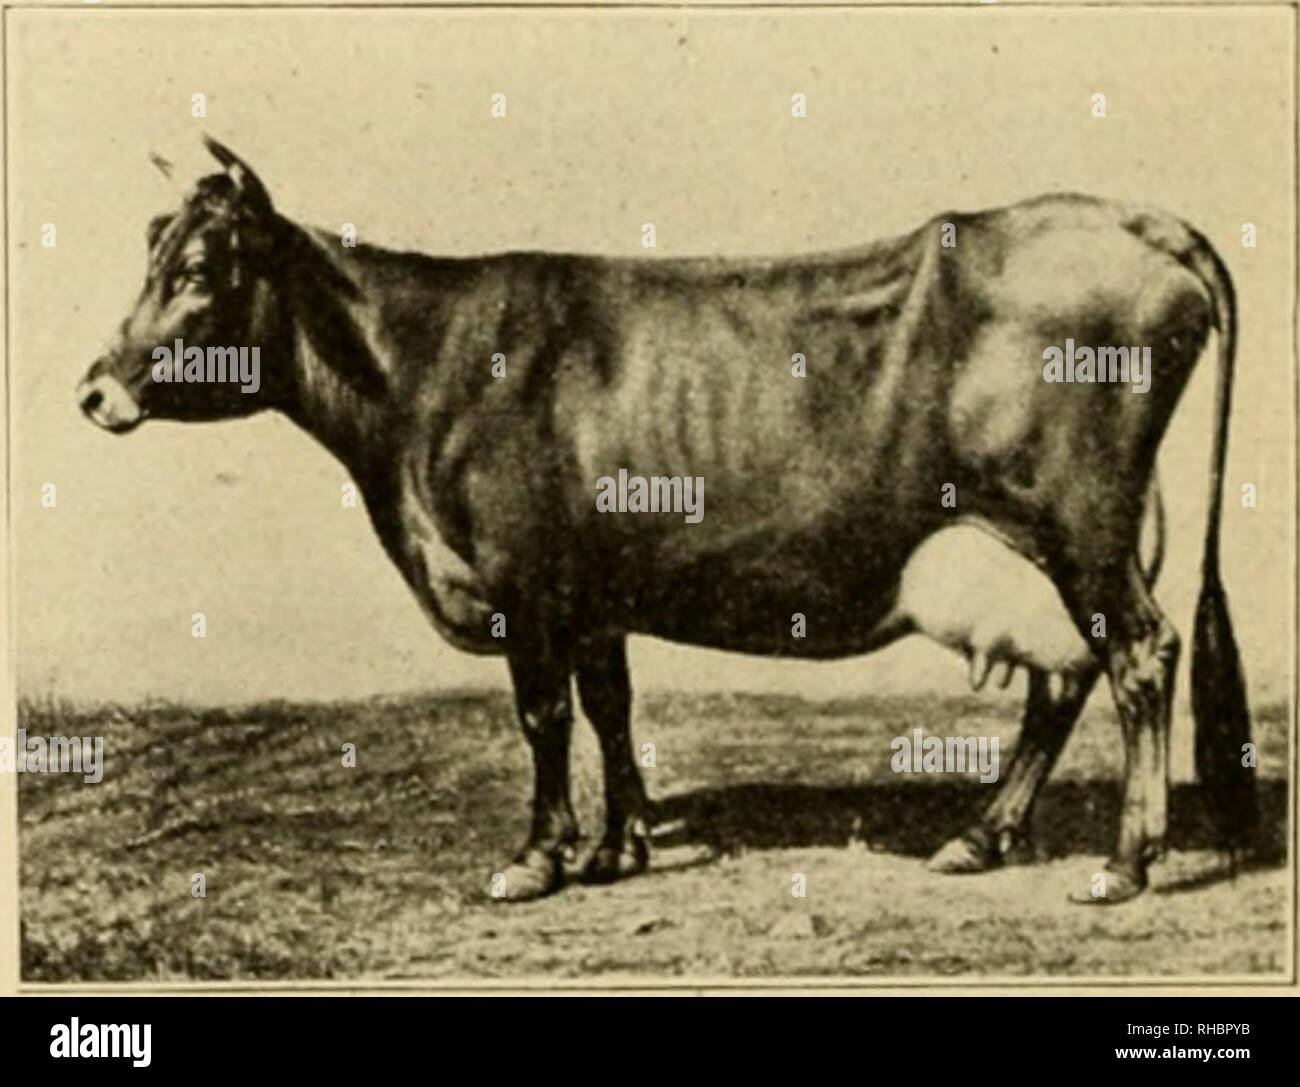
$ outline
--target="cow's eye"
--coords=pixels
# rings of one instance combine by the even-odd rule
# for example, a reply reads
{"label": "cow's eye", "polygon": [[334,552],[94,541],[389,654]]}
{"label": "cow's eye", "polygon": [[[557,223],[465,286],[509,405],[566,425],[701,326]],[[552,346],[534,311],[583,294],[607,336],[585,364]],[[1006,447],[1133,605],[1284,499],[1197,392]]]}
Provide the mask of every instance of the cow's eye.
{"label": "cow's eye", "polygon": [[176,279],[178,284],[190,286],[205,287],[208,281],[209,266],[207,262],[202,260],[191,262],[185,265],[177,275]]}

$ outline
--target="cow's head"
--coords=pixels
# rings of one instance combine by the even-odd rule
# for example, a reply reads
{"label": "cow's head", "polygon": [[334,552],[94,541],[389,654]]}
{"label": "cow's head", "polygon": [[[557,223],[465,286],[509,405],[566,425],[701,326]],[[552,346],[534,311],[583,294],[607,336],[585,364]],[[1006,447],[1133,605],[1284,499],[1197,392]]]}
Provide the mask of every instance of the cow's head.
{"label": "cow's head", "polygon": [[238,380],[212,381],[158,380],[168,372],[163,365],[180,340],[186,349],[222,349],[222,360],[230,357],[226,349],[259,347],[259,356],[268,348],[253,338],[268,331],[256,315],[266,308],[268,270],[275,246],[277,219],[267,192],[252,170],[227,148],[205,137],[205,142],[225,171],[201,179],[176,213],[154,218],[147,230],[148,262],[144,286],[131,315],[123,322],[109,351],[93,363],[76,391],[82,411],[99,426],[116,433],[130,431],[147,416],[180,420],[211,420],[246,415],[271,405],[274,387],[260,377],[257,392],[244,392]]}

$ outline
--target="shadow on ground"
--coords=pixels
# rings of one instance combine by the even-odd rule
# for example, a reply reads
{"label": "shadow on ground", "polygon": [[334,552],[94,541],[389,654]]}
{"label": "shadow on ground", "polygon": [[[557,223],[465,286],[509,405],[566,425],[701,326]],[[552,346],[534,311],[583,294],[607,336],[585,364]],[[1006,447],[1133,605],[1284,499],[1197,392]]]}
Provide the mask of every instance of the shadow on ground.
{"label": "shadow on ground", "polygon": [[[926,858],[977,816],[990,797],[986,787],[964,782],[924,782],[915,779],[853,787],[756,783],[698,790],[661,799],[653,807],[658,824],[685,823],[685,827],[663,838],[664,843],[697,842],[721,851],[843,845],[852,836],[876,851]],[[1114,781],[1049,782],[1040,795],[1033,818],[1034,853],[1041,859],[1110,852],[1117,840],[1121,796]],[[1169,849],[1216,849],[1217,840],[1208,799],[1200,785],[1182,784],[1171,788]],[[1279,866],[1286,862],[1286,782],[1259,781],[1260,831],[1251,861],[1256,865]]]}

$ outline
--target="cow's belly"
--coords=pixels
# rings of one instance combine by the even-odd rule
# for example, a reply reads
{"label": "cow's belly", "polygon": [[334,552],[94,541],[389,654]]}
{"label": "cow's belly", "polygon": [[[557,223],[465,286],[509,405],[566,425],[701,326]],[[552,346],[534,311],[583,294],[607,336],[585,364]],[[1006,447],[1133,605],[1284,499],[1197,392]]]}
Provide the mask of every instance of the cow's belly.
{"label": "cow's belly", "polygon": [[971,523],[940,530],[924,539],[904,560],[878,566],[787,561],[771,568],[756,564],[730,564],[727,569],[682,571],[665,580],[666,592],[654,604],[640,606],[633,629],[684,643],[763,655],[832,658],[872,652],[908,633],[920,633],[966,656],[972,666],[972,681],[980,686],[992,665],[1004,680],[1015,666],[1024,665],[1052,673],[1076,675],[1089,669],[1093,659],[1053,583],[1038,567],[988,531]]}
{"label": "cow's belly", "polygon": [[895,617],[938,642],[966,655],[972,661],[972,683],[981,684],[990,664],[1027,665],[1051,673],[1078,674],[1092,664],[1091,651],[1071,619],[1055,585],[1042,570],[987,531],[969,523],[941,530],[921,542],[902,569]]}
{"label": "cow's belly", "polygon": [[653,581],[643,580],[625,596],[620,625],[632,632],[647,634],[686,644],[763,655],[828,659],[863,654],[891,641],[898,633],[886,632],[882,624],[891,613],[897,594],[901,557],[867,557],[855,547],[832,552],[803,541],[786,540],[765,559],[732,553],[683,565],[668,563],[646,564],[657,572]]}

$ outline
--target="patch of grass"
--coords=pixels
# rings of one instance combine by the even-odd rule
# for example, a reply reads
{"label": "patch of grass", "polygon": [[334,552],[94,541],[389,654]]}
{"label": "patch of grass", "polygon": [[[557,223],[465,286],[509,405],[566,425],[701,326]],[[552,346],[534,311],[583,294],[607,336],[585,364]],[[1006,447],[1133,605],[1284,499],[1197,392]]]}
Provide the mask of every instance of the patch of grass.
{"label": "patch of grass", "polygon": [[[138,706],[76,705],[49,695],[19,703],[19,724],[31,734],[105,736],[105,773],[97,786],[65,773],[20,776],[22,977],[30,981],[179,979],[627,977],[1037,975],[1261,973],[1280,971],[1286,946],[1285,800],[1286,706],[1255,707],[1265,817],[1275,860],[1230,882],[1198,880],[1213,860],[1203,798],[1189,785],[1173,791],[1171,835],[1176,854],[1153,894],[1125,908],[1100,912],[1064,905],[1065,885],[1087,880],[1113,842],[1118,815],[1118,728],[1106,713],[1082,721],[1035,815],[1042,864],[955,880],[926,873],[921,861],[989,798],[988,785],[891,773],[889,740],[918,726],[929,733],[1000,736],[1005,767],[1018,726],[1019,707],[971,698],[869,698],[816,702],[779,695],[650,693],[636,699],[635,742],[654,741],[658,765],[643,772],[662,818],[688,821],[683,840],[656,851],[650,874],[609,887],[571,887],[544,902],[505,907],[488,897],[489,880],[525,838],[533,771],[507,693],[475,691],[330,704],[268,703],[232,709],[151,701]],[[593,837],[600,827],[602,787],[598,752],[586,722],[576,723],[572,786],[579,816]],[[795,872],[808,878],[808,899],[790,897]],[[355,745],[356,767],[343,766],[344,744]],[[196,874],[205,879],[205,897],[193,896]]]}

